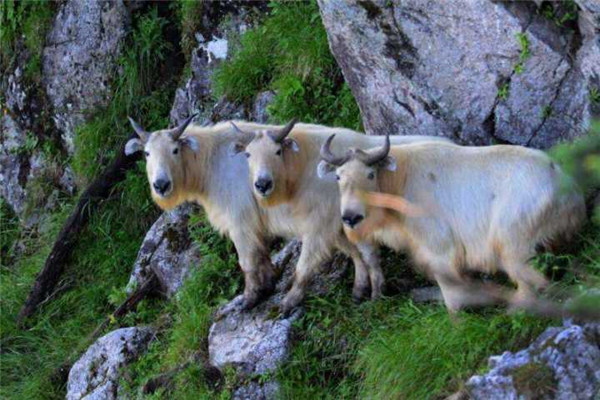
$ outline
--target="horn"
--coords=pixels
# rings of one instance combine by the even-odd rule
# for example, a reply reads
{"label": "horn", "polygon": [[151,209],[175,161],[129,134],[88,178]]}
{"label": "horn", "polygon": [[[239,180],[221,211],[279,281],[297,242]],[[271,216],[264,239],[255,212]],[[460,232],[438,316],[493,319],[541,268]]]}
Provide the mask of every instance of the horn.
{"label": "horn", "polygon": [[278,132],[271,135],[270,135],[273,140],[277,143],[281,143],[282,140],[290,133],[297,121],[296,117],[290,121]]}
{"label": "horn", "polygon": [[197,114],[198,113],[195,113],[190,116],[182,123],[178,126],[168,131],[168,132],[174,140],[178,140],[179,138],[185,130],[186,128]]}
{"label": "horn", "polygon": [[372,165],[381,161],[387,156],[390,150],[390,142],[389,133],[387,133],[386,138],[384,144],[381,149],[369,153],[365,156],[361,157],[363,162],[367,165]]}
{"label": "horn", "polygon": [[348,156],[336,157],[331,151],[330,146],[332,141],[336,134],[332,134],[326,141],[322,146],[320,150],[320,154],[321,158],[331,164],[336,166],[340,166],[344,164],[348,160]]}
{"label": "horn", "polygon": [[129,116],[128,117],[128,121],[129,119],[131,125],[136,133],[142,141],[142,142],[146,142],[149,136],[149,133],[144,130],[140,125]]}
{"label": "horn", "polygon": [[240,134],[245,135],[246,133],[239,128],[233,121],[230,121],[230,124],[236,132]]}

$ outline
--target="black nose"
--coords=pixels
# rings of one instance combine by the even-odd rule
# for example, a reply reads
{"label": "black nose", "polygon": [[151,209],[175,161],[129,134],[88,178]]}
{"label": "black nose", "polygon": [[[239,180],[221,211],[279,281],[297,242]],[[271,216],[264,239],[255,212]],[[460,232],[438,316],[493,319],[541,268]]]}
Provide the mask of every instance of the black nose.
{"label": "black nose", "polygon": [[171,183],[169,180],[163,179],[157,179],[153,184],[154,189],[160,194],[163,194],[167,192],[170,187]]}
{"label": "black nose", "polygon": [[272,180],[268,178],[260,178],[253,184],[256,188],[261,194],[265,194],[269,190],[272,188],[273,184]]}
{"label": "black nose", "polygon": [[359,223],[364,219],[364,215],[358,214],[348,212],[343,214],[342,219],[344,223],[345,224],[351,227],[351,228],[355,226]]}

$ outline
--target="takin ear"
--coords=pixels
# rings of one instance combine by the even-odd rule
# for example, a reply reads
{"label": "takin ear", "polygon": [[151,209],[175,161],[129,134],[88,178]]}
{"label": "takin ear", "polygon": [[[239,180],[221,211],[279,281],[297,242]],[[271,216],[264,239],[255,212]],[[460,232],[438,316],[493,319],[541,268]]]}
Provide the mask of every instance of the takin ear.
{"label": "takin ear", "polygon": [[141,140],[136,138],[133,139],[130,139],[126,144],[125,149],[125,153],[128,157],[129,156],[139,151],[143,150],[144,146]]}
{"label": "takin ear", "polygon": [[178,141],[184,146],[186,146],[189,148],[195,153],[199,152],[200,146],[200,145],[196,137],[192,136],[187,136],[182,138]]}
{"label": "takin ear", "polygon": [[336,167],[335,165],[331,164],[324,160],[321,160],[318,165],[317,168],[317,174],[319,178],[323,179],[327,178],[328,175],[335,171]]}
{"label": "takin ear", "polygon": [[291,138],[285,138],[282,142],[282,147],[285,148],[289,148],[294,152],[299,152],[299,146],[296,140],[295,140]]}
{"label": "takin ear", "polygon": [[234,156],[244,151],[246,146],[241,142],[237,141],[232,143],[231,144],[229,147],[228,152],[230,156]]}
{"label": "takin ear", "polygon": [[390,171],[396,171],[397,167],[397,164],[395,158],[390,156],[388,156],[380,162],[378,166],[381,168],[386,169]]}

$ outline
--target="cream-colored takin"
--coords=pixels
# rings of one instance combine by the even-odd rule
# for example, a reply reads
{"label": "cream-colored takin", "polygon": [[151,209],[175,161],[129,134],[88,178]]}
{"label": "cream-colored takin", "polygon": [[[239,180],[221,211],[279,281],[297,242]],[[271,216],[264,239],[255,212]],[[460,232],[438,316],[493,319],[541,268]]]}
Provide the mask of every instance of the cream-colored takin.
{"label": "cream-colored takin", "polygon": [[[322,180],[317,177],[316,171],[321,146],[333,132],[338,134],[340,147],[353,145],[368,148],[383,145],[384,137],[363,135],[353,130],[298,123],[292,129],[279,131],[259,130],[248,131],[241,128],[237,129],[244,138],[252,134],[253,139],[246,147],[243,142],[237,145],[236,150],[245,154],[248,159],[250,183],[261,207],[266,210],[285,205],[289,207],[289,219],[285,220],[285,226],[271,228],[285,236],[298,237],[303,241],[302,250],[295,272],[294,285],[281,303],[283,310],[288,311],[301,301],[305,293],[305,288],[320,265],[329,259],[337,249],[350,256],[355,264],[355,278],[353,292],[354,300],[359,300],[371,291],[371,298],[377,298],[381,293],[383,282],[376,246],[365,243],[352,244],[344,235],[339,215],[339,193],[335,180]],[[392,141],[396,144],[403,144],[427,141],[449,141],[444,138],[421,136],[393,136]],[[366,269],[362,266],[365,261]]]}
{"label": "cream-colored takin", "polygon": [[[517,286],[511,301],[522,304],[535,300],[535,292],[547,286],[547,279],[529,264],[537,245],[549,245],[555,239],[572,235],[586,218],[583,198],[573,181],[543,152],[518,146],[463,147],[447,143],[414,144],[390,147],[389,141],[380,149],[366,151],[354,148],[335,156],[331,149],[332,135],[323,146],[321,152],[323,160],[318,166],[319,176],[336,175],[341,195],[341,216],[347,236],[354,242],[368,241],[382,243],[397,250],[407,249],[414,259],[439,285],[447,308],[452,312],[467,304],[492,302],[500,298],[475,299],[464,273],[469,269],[489,273],[498,270],[504,271]],[[401,196],[406,202],[422,211],[410,216],[390,210],[369,205],[366,200],[370,191]],[[485,295],[484,291],[478,290],[477,296]]]}
{"label": "cream-colored takin", "polygon": [[[187,201],[196,202],[203,206],[210,223],[220,232],[230,237],[236,248],[245,279],[244,306],[249,309],[264,295],[268,294],[274,287],[276,274],[270,260],[268,243],[273,236],[293,236],[295,219],[290,208],[284,205],[267,208],[258,207],[249,179],[248,164],[244,156],[232,151],[237,143],[249,143],[255,135],[236,132],[230,123],[226,122],[210,127],[188,126],[191,117],[177,128],[148,132],[131,119],[132,126],[140,138],[128,141],[126,148],[127,155],[142,150],[146,157],[146,170],[153,200],[163,209],[171,209]],[[238,126],[245,131],[251,132],[265,130],[275,134],[292,129],[291,125],[285,127],[244,122],[237,122]],[[354,258],[356,268],[365,271],[357,275],[367,275],[366,267],[354,247],[350,246],[347,253]],[[306,125],[307,130],[320,130],[324,128],[317,125]],[[319,225],[318,219],[314,224]]]}

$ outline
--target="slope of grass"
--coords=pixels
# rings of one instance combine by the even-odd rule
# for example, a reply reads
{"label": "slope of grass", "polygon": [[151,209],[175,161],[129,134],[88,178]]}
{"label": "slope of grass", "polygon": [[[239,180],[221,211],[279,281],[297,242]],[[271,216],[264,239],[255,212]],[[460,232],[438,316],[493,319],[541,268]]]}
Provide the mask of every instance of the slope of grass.
{"label": "slope of grass", "polygon": [[250,102],[258,92],[265,90],[276,90],[276,97],[267,110],[274,121],[283,122],[295,117],[305,122],[316,122],[336,126],[344,126],[355,129],[360,129],[361,121],[358,107],[328,46],[326,33],[321,21],[316,1],[271,3],[269,14],[260,25],[248,31],[242,36],[239,48],[234,50],[232,59],[218,70],[215,77],[216,95],[225,95],[234,101]]}

